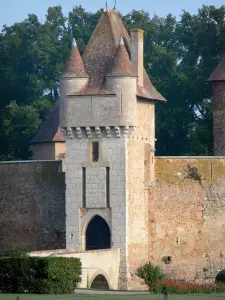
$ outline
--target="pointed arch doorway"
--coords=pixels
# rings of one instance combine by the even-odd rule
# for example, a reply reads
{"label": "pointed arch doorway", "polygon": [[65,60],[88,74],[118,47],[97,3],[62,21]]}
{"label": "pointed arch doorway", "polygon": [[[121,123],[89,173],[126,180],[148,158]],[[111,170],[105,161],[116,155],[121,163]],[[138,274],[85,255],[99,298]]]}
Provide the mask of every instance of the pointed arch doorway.
{"label": "pointed arch doorway", "polygon": [[110,229],[106,221],[101,217],[97,215],[89,222],[89,223],[86,230],[86,250],[92,250],[107,249],[111,248],[111,238]]}
{"label": "pointed arch doorway", "polygon": [[110,290],[109,285],[105,277],[101,274],[99,274],[99,275],[95,277],[91,285],[91,289],[102,290]]}

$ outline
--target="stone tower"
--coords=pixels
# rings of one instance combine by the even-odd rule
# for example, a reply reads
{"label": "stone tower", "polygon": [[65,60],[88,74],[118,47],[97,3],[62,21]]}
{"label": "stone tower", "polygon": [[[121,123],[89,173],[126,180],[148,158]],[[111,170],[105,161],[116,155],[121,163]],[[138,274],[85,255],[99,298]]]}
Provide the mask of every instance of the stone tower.
{"label": "stone tower", "polygon": [[212,87],[213,91],[212,93],[213,115],[213,125],[214,147],[214,155],[217,156],[224,156],[225,154],[225,54],[224,56],[216,68],[211,75],[208,80],[212,82]]}
{"label": "stone tower", "polygon": [[66,144],[66,238],[67,248],[79,251],[113,248],[119,248],[121,253],[119,281],[118,288],[129,289],[130,285],[137,288],[135,272],[137,267],[148,260],[148,189],[154,182],[155,120],[155,100],[166,101],[152,85],[143,66],[143,30],[132,30],[130,38],[117,13],[108,9],[102,16],[81,58],[77,45],[73,42],[71,53],[61,78],[60,125],[64,133]]}

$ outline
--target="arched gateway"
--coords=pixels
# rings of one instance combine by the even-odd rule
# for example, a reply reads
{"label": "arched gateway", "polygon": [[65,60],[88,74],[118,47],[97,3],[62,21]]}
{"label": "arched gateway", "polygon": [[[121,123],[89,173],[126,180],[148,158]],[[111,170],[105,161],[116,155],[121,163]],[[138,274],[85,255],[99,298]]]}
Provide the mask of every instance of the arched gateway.
{"label": "arched gateway", "polygon": [[109,285],[105,277],[101,274],[99,274],[99,275],[95,277],[91,285],[91,289],[105,290],[109,290]]}
{"label": "arched gateway", "polygon": [[110,229],[106,221],[101,217],[97,215],[90,222],[87,227],[86,234],[86,250],[90,250],[107,249],[111,248],[111,242]]}

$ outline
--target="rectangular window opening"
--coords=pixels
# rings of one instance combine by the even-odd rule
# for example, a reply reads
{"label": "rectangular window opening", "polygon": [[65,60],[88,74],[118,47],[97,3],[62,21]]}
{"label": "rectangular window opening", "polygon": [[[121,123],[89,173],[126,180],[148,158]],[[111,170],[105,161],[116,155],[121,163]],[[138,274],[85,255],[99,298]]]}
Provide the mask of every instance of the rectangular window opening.
{"label": "rectangular window opening", "polygon": [[92,142],[92,160],[93,162],[97,162],[99,159],[99,143],[97,142]]}
{"label": "rectangular window opening", "polygon": [[86,208],[86,168],[84,167],[82,167],[82,204],[83,208]]}
{"label": "rectangular window opening", "polygon": [[165,256],[163,257],[162,258],[162,262],[163,260],[165,264],[170,264],[171,262],[171,256]]}
{"label": "rectangular window opening", "polygon": [[110,207],[110,168],[108,167],[106,167],[106,206],[109,207]]}

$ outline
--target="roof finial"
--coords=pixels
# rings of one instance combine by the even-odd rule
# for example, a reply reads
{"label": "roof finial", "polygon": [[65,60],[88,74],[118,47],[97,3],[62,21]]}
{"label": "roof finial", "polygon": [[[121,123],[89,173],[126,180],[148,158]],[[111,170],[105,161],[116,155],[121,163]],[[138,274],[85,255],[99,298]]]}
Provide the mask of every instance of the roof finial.
{"label": "roof finial", "polygon": [[77,46],[77,44],[75,38],[73,38],[72,41],[72,46]]}
{"label": "roof finial", "polygon": [[122,36],[120,38],[119,45],[124,45],[124,40]]}
{"label": "roof finial", "polygon": [[108,7],[107,0],[106,1],[104,9],[104,12],[107,12],[108,11]]}
{"label": "roof finial", "polygon": [[117,1],[115,0],[114,5],[114,10],[116,10],[116,7]]}

